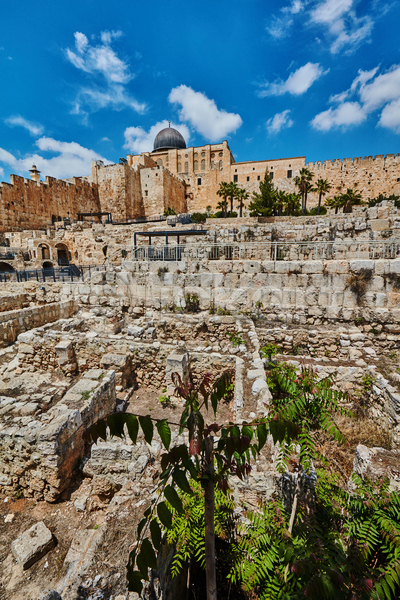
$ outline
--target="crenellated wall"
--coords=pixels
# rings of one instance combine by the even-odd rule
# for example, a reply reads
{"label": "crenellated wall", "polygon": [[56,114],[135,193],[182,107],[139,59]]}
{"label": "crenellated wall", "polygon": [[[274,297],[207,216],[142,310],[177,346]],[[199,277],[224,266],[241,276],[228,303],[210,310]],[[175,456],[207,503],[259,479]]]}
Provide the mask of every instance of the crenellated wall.
{"label": "crenellated wall", "polygon": [[45,228],[53,222],[64,218],[75,218],[78,212],[98,211],[100,207],[99,202],[97,185],[80,178],[73,178],[72,183],[46,176],[46,182],[37,182],[15,175],[11,175],[11,184],[0,182],[0,231],[11,231],[17,229],[36,229]]}
{"label": "crenellated wall", "polygon": [[[377,197],[381,194],[386,195],[396,194],[400,196],[400,154],[381,155],[352,158],[336,159],[329,161],[307,163],[306,167],[314,173],[314,182],[320,178],[327,179],[332,186],[328,196],[338,195],[345,192],[349,188],[361,193],[364,200]],[[317,199],[317,194],[311,194],[310,199],[314,205]]]}

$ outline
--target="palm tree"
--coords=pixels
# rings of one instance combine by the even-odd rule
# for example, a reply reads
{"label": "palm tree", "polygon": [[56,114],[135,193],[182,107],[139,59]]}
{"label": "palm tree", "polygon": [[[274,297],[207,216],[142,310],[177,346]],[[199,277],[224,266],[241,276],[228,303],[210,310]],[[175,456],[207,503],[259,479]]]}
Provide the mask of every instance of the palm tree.
{"label": "palm tree", "polygon": [[218,196],[223,197],[223,215],[225,219],[227,215],[227,195],[228,197],[230,191],[228,182],[221,182],[218,190],[217,193]]}
{"label": "palm tree", "polygon": [[233,182],[229,182],[228,185],[228,195],[230,198],[230,211],[232,214],[233,210],[233,200],[235,196],[238,189],[237,185]]}
{"label": "palm tree", "polygon": [[325,201],[325,205],[331,208],[335,208],[335,214],[337,214],[339,209],[345,206],[346,200],[343,193],[342,195],[335,196],[332,198],[330,198]]}
{"label": "palm tree", "polygon": [[307,195],[311,188],[310,184],[314,175],[308,168],[304,167],[299,171],[299,176],[294,177],[294,184],[298,187],[301,194],[302,202],[302,209],[305,214],[306,210],[307,200]]}
{"label": "palm tree", "polygon": [[288,194],[285,191],[281,190],[277,190],[276,195],[276,208],[278,215],[278,216],[282,216],[283,212],[283,208],[286,204],[287,202],[287,198]]}
{"label": "palm tree", "polygon": [[239,202],[239,207],[240,212],[239,214],[241,218],[244,205],[244,201],[248,199],[249,198],[249,194],[245,189],[241,188],[237,188],[236,195],[235,193],[235,197]]}
{"label": "palm tree", "polygon": [[318,179],[313,190],[314,191],[318,193],[319,193],[319,197],[317,213],[319,215],[320,211],[322,196],[326,194],[331,188],[332,187],[330,183],[325,179]]}
{"label": "palm tree", "polygon": [[362,196],[360,192],[354,192],[353,189],[347,189],[346,193],[342,195],[345,201],[343,208],[343,212],[346,213],[351,213],[352,211],[352,206],[357,205],[363,204],[362,200]]}

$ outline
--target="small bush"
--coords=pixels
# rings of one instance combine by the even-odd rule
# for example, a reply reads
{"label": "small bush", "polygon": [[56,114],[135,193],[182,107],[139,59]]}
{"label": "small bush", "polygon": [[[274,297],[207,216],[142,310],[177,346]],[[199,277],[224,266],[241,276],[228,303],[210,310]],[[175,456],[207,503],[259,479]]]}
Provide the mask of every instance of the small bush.
{"label": "small bush", "polygon": [[166,267],[159,267],[158,271],[157,272],[159,278],[162,279],[164,274],[168,272],[170,272],[169,271],[168,267],[164,266]]}
{"label": "small bush", "polygon": [[185,297],[185,305],[186,312],[194,313],[199,311],[200,299],[198,295],[196,294],[186,294]]}
{"label": "small bush", "polygon": [[351,274],[347,280],[347,285],[350,289],[356,296],[358,305],[362,302],[363,298],[364,297],[369,283],[372,278],[373,273],[372,269],[362,269],[357,273]]}
{"label": "small bush", "polygon": [[170,207],[168,207],[168,208],[164,210],[164,216],[173,216],[177,215],[176,211]]}
{"label": "small bush", "polygon": [[172,406],[172,404],[170,396],[166,395],[162,395],[159,397],[159,401],[161,405],[163,408],[167,408]]}
{"label": "small bush", "polygon": [[226,335],[229,339],[234,347],[237,347],[245,343],[241,336],[240,333],[236,333],[226,332]]}
{"label": "small bush", "polygon": [[191,221],[194,223],[203,223],[205,222],[207,218],[207,214],[206,213],[202,213],[196,212],[197,213],[192,213],[191,217]]}
{"label": "small bush", "polygon": [[[317,215],[318,215],[318,207],[314,207],[307,211],[307,214],[312,216]],[[327,209],[325,206],[321,206],[320,208],[319,215],[326,215],[327,213]]]}
{"label": "small bush", "polygon": [[128,255],[128,254],[127,250],[123,249],[121,249],[121,254],[122,258],[126,258]]}

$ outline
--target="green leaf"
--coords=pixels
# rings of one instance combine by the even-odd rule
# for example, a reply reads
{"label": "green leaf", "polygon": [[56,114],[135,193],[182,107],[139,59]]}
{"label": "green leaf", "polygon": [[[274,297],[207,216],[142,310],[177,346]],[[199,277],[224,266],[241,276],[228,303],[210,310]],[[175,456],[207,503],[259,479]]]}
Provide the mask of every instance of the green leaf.
{"label": "green leaf", "polygon": [[128,587],[128,591],[131,592],[135,592],[140,595],[142,591],[143,587],[142,580],[142,574],[138,571],[129,570],[129,567],[128,569],[127,575]]}
{"label": "green leaf", "polygon": [[161,543],[162,534],[161,529],[156,519],[153,519],[150,523],[150,529],[153,545],[157,551],[159,551]]}
{"label": "green leaf", "polygon": [[92,439],[95,444],[100,436],[105,442],[107,438],[107,432],[106,423],[104,419],[100,419],[89,428],[88,433],[89,435]]}
{"label": "green leaf", "polygon": [[157,506],[157,513],[160,520],[163,525],[168,529],[170,529],[172,525],[172,516],[165,502],[160,502]]}
{"label": "green leaf", "polygon": [[186,477],[185,472],[177,468],[175,468],[172,474],[173,479],[180,489],[184,492],[189,495],[190,495],[194,494],[188,482]]}
{"label": "green leaf", "polygon": [[140,555],[139,555],[143,561],[149,568],[153,569],[157,569],[157,560],[153,546],[148,538],[145,538],[141,544]]}
{"label": "green leaf", "polygon": [[165,448],[168,450],[170,445],[171,439],[171,431],[166,419],[162,419],[164,420],[158,421],[156,422],[156,426],[162,442]]}
{"label": "green leaf", "polygon": [[110,435],[113,437],[120,437],[120,438],[124,436],[124,428],[126,415],[123,413],[115,413],[107,416],[107,424],[110,430]]}
{"label": "green leaf", "polygon": [[138,525],[137,532],[137,537],[139,538],[146,524],[147,524],[148,518],[144,517],[139,523]]}
{"label": "green leaf", "polygon": [[267,428],[265,423],[261,423],[257,425],[256,429],[256,433],[258,440],[258,451],[260,451],[265,444],[265,443],[267,439]]}
{"label": "green leaf", "polygon": [[149,415],[145,416],[139,416],[139,420],[141,428],[142,428],[145,439],[148,444],[151,444],[153,436],[153,424],[151,419]]}
{"label": "green leaf", "polygon": [[126,415],[126,423],[129,436],[134,445],[135,444],[136,444],[139,426],[137,417],[134,415]]}
{"label": "green leaf", "polygon": [[184,512],[182,502],[178,494],[174,488],[170,485],[167,485],[164,491],[164,495],[170,504],[177,512],[182,513]]}

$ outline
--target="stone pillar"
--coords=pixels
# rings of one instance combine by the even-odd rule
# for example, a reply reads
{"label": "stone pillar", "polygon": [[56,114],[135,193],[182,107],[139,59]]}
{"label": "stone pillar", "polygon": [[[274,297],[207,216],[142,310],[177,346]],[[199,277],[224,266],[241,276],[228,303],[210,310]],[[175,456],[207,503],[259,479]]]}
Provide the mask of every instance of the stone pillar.
{"label": "stone pillar", "polygon": [[173,373],[177,373],[180,376],[183,383],[188,383],[190,377],[189,362],[189,353],[185,350],[176,350],[167,357],[166,364],[166,374],[167,394],[170,396],[174,396],[175,385],[172,381],[171,377]]}

